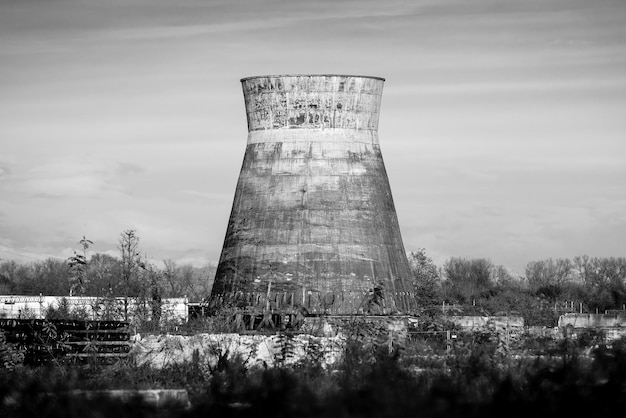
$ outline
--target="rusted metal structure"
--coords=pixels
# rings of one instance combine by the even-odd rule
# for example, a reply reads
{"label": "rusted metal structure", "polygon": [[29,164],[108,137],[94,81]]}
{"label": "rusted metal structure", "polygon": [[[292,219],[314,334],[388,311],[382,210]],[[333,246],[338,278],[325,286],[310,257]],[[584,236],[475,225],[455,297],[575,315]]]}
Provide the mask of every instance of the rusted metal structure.
{"label": "rusted metal structure", "polygon": [[213,304],[225,303],[255,311],[291,312],[298,310],[313,314],[389,314],[410,312],[415,306],[407,260],[378,139],[379,111],[384,78],[342,75],[279,75],[242,78],[249,133],[246,149],[211,297]]}

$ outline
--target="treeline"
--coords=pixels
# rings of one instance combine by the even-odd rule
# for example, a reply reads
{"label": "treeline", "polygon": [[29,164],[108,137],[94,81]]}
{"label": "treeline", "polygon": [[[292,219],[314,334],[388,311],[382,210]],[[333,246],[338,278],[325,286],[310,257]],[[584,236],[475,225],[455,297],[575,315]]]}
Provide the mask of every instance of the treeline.
{"label": "treeline", "polygon": [[584,256],[578,256],[572,259],[550,259],[528,262],[524,276],[513,276],[504,266],[494,264],[488,259],[449,258],[440,269],[426,254],[424,249],[409,254],[415,289],[424,312],[436,312],[444,310],[446,304],[456,306],[462,314],[518,314],[523,316],[529,325],[552,325],[563,310],[580,311],[592,313],[623,309],[626,303],[626,257],[605,258]]}
{"label": "treeline", "polygon": [[[626,257],[608,258],[581,256],[570,259],[550,259],[528,262],[524,276],[514,276],[504,266],[496,265],[486,258],[450,258],[441,266],[437,266],[423,248],[409,254],[413,284],[418,300],[421,314],[435,315],[444,311],[448,313],[489,315],[506,314],[518,314],[523,316],[529,325],[553,325],[564,309],[588,312],[623,309],[626,304]],[[68,260],[49,259],[25,264],[12,261],[0,261],[0,294],[75,296],[81,295],[102,297],[123,296],[153,299],[187,296],[191,301],[201,301],[209,296],[216,268],[213,263],[200,268],[178,264],[171,260],[165,260],[161,268],[149,263],[140,248],[140,239],[135,230],[128,229],[119,235],[118,243],[119,257],[98,253],[87,254],[94,243],[84,237],[78,242],[80,247]]]}
{"label": "treeline", "polygon": [[[148,271],[131,279],[128,294],[121,274],[122,268],[120,259],[106,254],[95,253],[90,259],[84,275],[84,292],[72,292],[74,296],[141,296],[147,290],[144,285],[148,284],[155,289],[162,298],[179,297],[187,296],[190,301],[200,301],[209,295],[215,271],[215,265],[209,264],[203,267],[194,267],[189,264],[179,264],[170,260],[165,260],[163,269],[151,266]],[[0,262],[0,295],[38,295],[69,296],[73,281],[73,276],[66,261],[52,258],[28,263],[19,263],[12,260]]]}
{"label": "treeline", "polygon": [[200,301],[209,296],[216,267],[212,263],[200,268],[187,264],[180,265],[171,260],[164,260],[161,268],[150,263],[141,255],[138,236],[134,230],[127,230],[120,235],[119,243],[120,257],[115,257],[97,252],[88,257],[86,252],[94,243],[84,238],[79,243],[83,247],[67,260],[49,259],[27,263],[19,263],[12,260],[0,261],[0,294],[9,295],[24,295],[85,296],[108,297],[117,296],[140,297],[152,299],[187,296],[190,301]]}

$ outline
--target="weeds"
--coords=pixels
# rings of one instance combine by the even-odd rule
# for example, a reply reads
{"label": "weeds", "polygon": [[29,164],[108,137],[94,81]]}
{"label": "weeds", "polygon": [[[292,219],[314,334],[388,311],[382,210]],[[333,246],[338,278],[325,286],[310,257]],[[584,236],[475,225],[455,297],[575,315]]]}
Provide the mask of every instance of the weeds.
{"label": "weeds", "polygon": [[17,368],[23,365],[25,358],[25,350],[14,344],[7,342],[6,336],[4,331],[0,330],[0,370],[4,371],[13,372]]}
{"label": "weeds", "polygon": [[[416,362],[409,358],[414,352],[410,346],[389,352],[387,344],[378,344],[376,349],[358,339],[348,338],[346,352],[342,362],[332,367],[320,368],[319,353],[312,354],[305,360],[292,364],[285,361],[275,368],[250,367],[245,359],[223,353],[211,367],[198,352],[188,362],[156,370],[146,366],[137,366],[129,359],[108,366],[94,365],[67,365],[65,373],[53,365],[42,367],[20,367],[0,371],[0,416],[34,416],[93,416],[96,409],[101,416],[151,416],[160,415],[187,417],[205,416],[342,417],[399,417],[408,416],[456,418],[489,417],[510,417],[599,416],[620,411],[626,406],[626,341],[619,341],[610,346],[600,345],[590,350],[572,342],[556,347],[553,356],[505,358],[498,354],[496,341],[483,335],[476,335],[456,345],[445,361],[430,360],[428,371],[412,369]],[[190,410],[155,411],[139,403],[122,406],[114,402],[71,398],[67,394],[76,389],[144,389],[148,388],[186,388],[193,406]],[[284,357],[288,357],[288,340],[285,340]]]}

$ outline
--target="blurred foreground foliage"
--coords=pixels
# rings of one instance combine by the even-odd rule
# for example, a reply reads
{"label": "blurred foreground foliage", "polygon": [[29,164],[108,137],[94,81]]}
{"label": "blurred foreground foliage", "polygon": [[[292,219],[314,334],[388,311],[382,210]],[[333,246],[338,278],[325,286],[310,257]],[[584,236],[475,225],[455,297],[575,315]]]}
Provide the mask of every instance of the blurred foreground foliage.
{"label": "blurred foreground foliage", "polygon": [[[389,351],[388,347],[362,344],[360,340],[348,338],[345,356],[340,363],[324,368],[311,357],[289,366],[282,363],[273,368],[259,366],[249,367],[242,358],[222,355],[216,363],[206,364],[201,356],[195,356],[190,362],[159,369],[136,365],[128,359],[109,366],[83,365],[50,366],[35,368],[16,365],[0,369],[0,417],[77,417],[98,416],[135,417],[158,416],[191,417],[209,416],[228,417],[262,416],[283,417],[399,417],[407,416],[434,417],[515,417],[596,416],[623,411],[626,406],[626,339],[609,345],[584,345],[591,342],[565,339],[553,344],[550,353],[539,356],[503,356],[487,335],[477,335],[445,356],[417,356],[411,343]],[[157,388],[187,389],[192,405],[190,409],[164,408],[156,410],[139,401],[124,403],[103,398],[85,399],[70,394],[72,390],[132,389],[153,389]]]}

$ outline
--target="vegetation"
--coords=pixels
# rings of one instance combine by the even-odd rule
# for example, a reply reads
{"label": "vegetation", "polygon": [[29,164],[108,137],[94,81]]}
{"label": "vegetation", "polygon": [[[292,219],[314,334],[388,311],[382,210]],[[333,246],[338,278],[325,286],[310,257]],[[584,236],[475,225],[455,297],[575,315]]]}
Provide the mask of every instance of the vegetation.
{"label": "vegetation", "polygon": [[196,268],[190,265],[179,265],[171,260],[163,260],[164,268],[158,268],[151,264],[141,255],[140,238],[136,232],[131,229],[121,232],[118,243],[119,257],[115,257],[101,253],[93,253],[89,256],[87,250],[93,246],[93,242],[84,237],[78,243],[81,248],[65,261],[51,258],[46,260],[23,264],[13,261],[0,261],[0,294],[75,296],[79,295],[101,297],[141,297],[152,300],[162,298],[187,296],[191,301],[200,301],[208,296],[215,271],[215,265],[209,264],[202,268]]}
{"label": "vegetation", "polygon": [[[442,313],[473,315],[499,315],[503,314],[522,315],[527,325],[555,326],[559,315],[568,312],[603,312],[607,310],[622,310],[626,305],[626,257],[605,258],[581,256],[570,259],[548,259],[528,262],[524,277],[516,277],[504,267],[484,258],[472,259],[452,257],[439,268],[422,248],[408,255],[412,275],[413,285],[420,309],[417,314],[423,317],[433,317]],[[187,296],[191,301],[201,301],[209,295],[216,266],[210,264],[202,268],[195,268],[190,265],[177,265],[173,260],[164,260],[162,268],[157,268],[141,255],[139,235],[133,230],[126,230],[120,234],[118,247],[120,258],[100,253],[87,253],[94,243],[84,237],[78,242],[81,248],[65,261],[51,259],[25,264],[9,261],[0,261],[0,294],[43,295],[83,295],[103,298],[130,297],[151,301],[157,306],[162,298]]]}
{"label": "vegetation", "polygon": [[[32,416],[50,417],[117,416],[176,416],[185,417],[206,416],[393,417],[403,416],[446,417],[532,416],[541,417],[566,416],[598,416],[622,410],[626,405],[623,389],[626,385],[626,341],[618,341],[609,347],[600,345],[590,351],[585,342],[566,340],[554,345],[551,352],[540,357],[511,357],[498,351],[498,344],[477,333],[444,357],[418,356],[413,342],[389,352],[387,347],[362,344],[360,338],[350,338],[343,361],[331,367],[321,367],[312,354],[292,367],[281,364],[276,368],[248,367],[242,358],[222,356],[214,366],[204,363],[201,356],[196,356],[189,362],[157,370],[125,360],[110,366],[66,366],[28,367],[13,363],[11,367],[0,368],[0,415],[13,417]],[[167,407],[157,410],[139,401],[125,404],[102,398],[85,398],[72,392],[78,390],[127,389],[147,389],[151,388],[187,389],[192,405],[190,409]],[[0,355],[16,357],[0,346]]]}
{"label": "vegetation", "polygon": [[[511,337],[492,332],[460,332],[440,314],[445,313],[488,315],[521,314],[528,325],[554,325],[562,309],[620,309],[625,302],[626,259],[581,257],[529,262],[524,277],[517,277],[486,259],[451,258],[439,269],[423,249],[409,255],[414,287],[421,307],[419,325],[403,344],[393,343],[362,323],[350,330],[342,362],[327,367],[319,360],[323,357],[313,346],[295,366],[279,360],[275,368],[249,367],[243,359],[222,353],[217,364],[207,364],[199,354],[192,361],[158,370],[134,364],[131,358],[109,365],[68,363],[54,356],[53,344],[59,344],[52,328],[40,341],[55,359],[46,366],[25,366],[23,348],[10,344],[0,334],[0,416],[174,416],[284,416],[383,417],[412,416],[431,417],[546,416],[595,416],[622,410],[626,405],[626,339],[606,346],[603,336],[593,331],[582,333],[576,340],[539,338],[524,334]],[[88,258],[85,246],[93,244],[83,237],[82,249],[65,263],[50,260],[24,265],[11,262],[0,263],[0,284],[7,293],[29,294],[70,292],[106,297],[115,294],[148,298],[187,295],[207,296],[210,269],[199,270],[167,261],[161,270],[147,264],[138,249],[139,237],[130,229],[120,235],[120,259],[97,253]],[[104,398],[77,397],[74,390],[183,388],[188,391],[192,405],[190,409],[167,407],[157,410],[139,401],[125,404]],[[229,332],[236,326],[232,311],[186,324],[186,332]],[[47,319],[81,317],[65,302],[47,313]],[[290,336],[284,334],[285,348],[279,355],[288,357]]]}
{"label": "vegetation", "polygon": [[602,312],[609,310],[623,310],[626,305],[626,258],[605,258],[582,256],[571,259],[549,259],[529,262],[525,271],[525,277],[515,277],[502,266],[495,265],[488,259],[449,258],[440,270],[421,248],[418,252],[409,254],[415,291],[422,307],[421,315],[432,316],[441,313],[448,305],[448,313],[471,315],[492,315],[513,314],[523,316],[527,325],[555,326],[559,315],[565,312]]}

